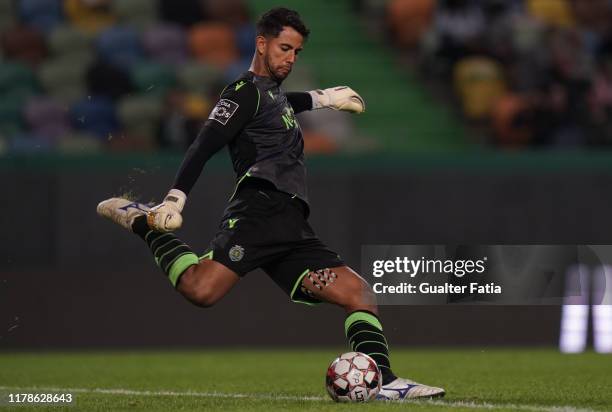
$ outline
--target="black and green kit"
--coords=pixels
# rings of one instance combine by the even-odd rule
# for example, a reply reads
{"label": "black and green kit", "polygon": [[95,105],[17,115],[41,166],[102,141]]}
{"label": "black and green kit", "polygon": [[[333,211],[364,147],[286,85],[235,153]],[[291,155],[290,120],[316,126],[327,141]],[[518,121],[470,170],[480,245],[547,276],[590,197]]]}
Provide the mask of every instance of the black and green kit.
{"label": "black and green kit", "polygon": [[285,93],[279,83],[268,77],[257,76],[251,72],[247,72],[225,88],[199,135],[190,148],[179,170],[173,187],[188,193],[196,182],[206,161],[227,144],[237,178],[236,188],[225,211],[218,230],[203,258],[209,258],[219,262],[241,276],[260,267],[296,302],[317,303],[316,299],[301,291],[299,286],[303,277],[312,271],[345,265],[342,259],[318,239],[308,222],[309,208],[306,187],[302,131],[294,114],[313,108],[309,93]]}

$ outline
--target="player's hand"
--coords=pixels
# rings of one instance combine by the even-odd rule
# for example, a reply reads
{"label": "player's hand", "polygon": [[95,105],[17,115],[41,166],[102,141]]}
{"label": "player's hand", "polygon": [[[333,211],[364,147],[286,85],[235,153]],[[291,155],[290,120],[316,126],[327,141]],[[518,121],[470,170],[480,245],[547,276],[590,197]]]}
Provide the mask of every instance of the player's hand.
{"label": "player's hand", "polygon": [[147,214],[147,222],[150,228],[153,230],[161,232],[170,232],[179,229],[182,224],[182,218],[181,213],[186,201],[186,194],[176,188],[169,191],[162,203],[150,209],[150,210]]}
{"label": "player's hand", "polygon": [[313,109],[328,108],[356,113],[361,113],[365,111],[365,103],[362,97],[356,92],[348,86],[338,86],[332,88],[315,90],[309,91],[313,101]]}

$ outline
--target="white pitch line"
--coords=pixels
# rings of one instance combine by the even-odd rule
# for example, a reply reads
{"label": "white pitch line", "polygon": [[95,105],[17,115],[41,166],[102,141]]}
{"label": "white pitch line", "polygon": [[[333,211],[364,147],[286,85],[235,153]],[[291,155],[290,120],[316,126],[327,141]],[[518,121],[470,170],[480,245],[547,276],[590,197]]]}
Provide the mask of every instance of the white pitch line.
{"label": "white pitch line", "polygon": [[[329,401],[328,397],[312,396],[300,396],[254,393],[255,394],[242,393],[200,392],[184,391],[186,392],[136,390],[117,388],[71,388],[49,387],[20,387],[0,386],[0,390],[9,391],[20,391],[66,393],[100,394],[113,395],[144,396],[192,397],[211,398],[273,400],[300,401]],[[585,408],[578,408],[570,406],[542,406],[523,404],[505,404],[479,403],[468,401],[419,400],[408,401],[413,404],[432,405],[451,408],[466,408],[490,410],[503,409],[536,412],[597,412],[596,410]]]}
{"label": "white pitch line", "polygon": [[542,406],[523,404],[503,404],[481,403],[477,403],[469,401],[458,401],[446,402],[442,400],[429,400],[427,401],[419,401],[430,405],[445,406],[449,406],[459,408],[490,409],[490,410],[501,409],[521,410],[535,412],[596,412],[595,410],[586,408],[578,408],[570,406]]}
{"label": "white pitch line", "polygon": [[323,401],[329,398],[313,396],[297,396],[269,394],[228,393],[218,392],[196,392],[188,391],[184,392],[166,391],[130,390],[131,389],[113,388],[109,389],[103,388],[70,388],[48,387],[18,387],[0,386],[0,390],[30,391],[34,392],[38,391],[42,392],[69,393],[101,394],[114,395],[145,396],[191,397],[236,399],[249,398],[271,400],[310,401]]}

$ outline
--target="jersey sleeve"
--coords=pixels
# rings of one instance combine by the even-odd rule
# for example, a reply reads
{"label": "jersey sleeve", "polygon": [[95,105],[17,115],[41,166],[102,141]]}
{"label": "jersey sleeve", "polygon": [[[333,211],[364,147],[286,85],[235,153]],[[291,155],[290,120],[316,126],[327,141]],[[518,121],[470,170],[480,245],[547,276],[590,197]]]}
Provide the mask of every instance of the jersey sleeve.
{"label": "jersey sleeve", "polygon": [[313,105],[312,99],[311,95],[307,92],[288,92],[286,94],[287,98],[293,109],[296,114],[304,111],[311,110]]}
{"label": "jersey sleeve", "polygon": [[201,173],[206,162],[217,152],[235,138],[244,127],[248,121],[252,119],[258,109],[259,101],[259,92],[254,84],[244,80],[230,84],[223,92],[219,100],[214,107],[198,135],[186,153],[174,181],[173,188],[180,190],[188,195]]}
{"label": "jersey sleeve", "polygon": [[242,80],[228,85],[221,94],[220,99],[210,113],[208,120],[212,128],[218,131],[222,134],[231,138],[235,137],[248,121],[252,119],[257,112],[260,98],[258,89],[253,83],[249,81]]}

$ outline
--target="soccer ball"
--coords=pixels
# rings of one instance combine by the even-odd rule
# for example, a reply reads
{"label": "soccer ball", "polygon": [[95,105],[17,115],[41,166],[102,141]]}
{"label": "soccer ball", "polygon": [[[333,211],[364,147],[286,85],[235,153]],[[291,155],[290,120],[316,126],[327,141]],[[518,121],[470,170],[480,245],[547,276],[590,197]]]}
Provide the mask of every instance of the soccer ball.
{"label": "soccer ball", "polygon": [[349,352],[341,355],[332,362],[328,368],[326,376],[326,387],[327,391],[333,400],[337,402],[366,402],[375,398],[381,389],[382,381],[382,377],[379,369],[375,361],[369,356],[363,353],[357,352]]}

